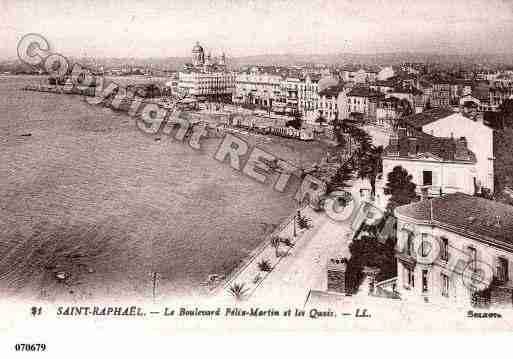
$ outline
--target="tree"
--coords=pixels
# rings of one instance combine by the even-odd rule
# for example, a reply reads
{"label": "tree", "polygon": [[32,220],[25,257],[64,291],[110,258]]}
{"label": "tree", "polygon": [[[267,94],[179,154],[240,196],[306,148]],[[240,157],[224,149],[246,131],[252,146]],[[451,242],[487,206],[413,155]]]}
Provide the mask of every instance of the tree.
{"label": "tree", "polygon": [[387,195],[391,195],[386,209],[391,212],[397,207],[408,204],[415,200],[417,197],[415,189],[416,189],[416,185],[412,181],[412,176],[408,174],[407,170],[400,166],[396,166],[387,176],[387,182],[383,192]]}
{"label": "tree", "polygon": [[259,262],[258,265],[259,270],[264,272],[268,272],[272,271],[272,267],[269,261],[267,260],[263,260]]}
{"label": "tree", "polygon": [[382,244],[374,235],[369,236],[362,236],[361,239],[351,242],[349,249],[351,256],[347,263],[346,284],[349,292],[356,292],[363,278],[362,270],[366,266],[379,268],[379,275],[375,278],[379,281],[388,279],[397,275],[397,265],[395,257],[395,241],[389,240]]}
{"label": "tree", "polygon": [[249,288],[245,288],[245,284],[234,283],[228,288],[228,292],[236,299],[239,300],[243,300],[246,294],[249,290]]}
{"label": "tree", "polygon": [[370,152],[370,151],[372,147],[372,137],[364,130],[358,127],[355,127],[350,129],[350,133],[351,137],[355,139],[355,140],[358,144],[358,149],[360,153],[365,153]]}
{"label": "tree", "polygon": [[275,256],[278,258],[280,256],[279,247],[280,249],[281,239],[277,236],[272,236],[270,239],[270,244],[275,250]]}
{"label": "tree", "polygon": [[358,156],[358,177],[364,179],[362,178],[367,178],[371,185],[371,190],[372,196],[375,196],[376,190],[376,181],[378,174],[382,172],[382,162],[383,146],[378,146],[376,147],[371,145],[369,150],[366,152],[360,152]]}
{"label": "tree", "polygon": [[300,229],[307,229],[311,228],[311,219],[298,213],[297,218],[297,224]]}
{"label": "tree", "polygon": [[339,188],[349,187],[348,181],[352,180],[352,173],[351,169],[347,163],[343,163],[337,170],[328,183],[327,186],[328,193],[332,192]]}
{"label": "tree", "polygon": [[513,99],[507,99],[500,105],[499,109],[499,113],[498,115],[500,119],[500,122],[501,128],[509,127],[513,127]]}
{"label": "tree", "polygon": [[343,147],[346,145],[346,141],[345,134],[351,134],[354,130],[358,128],[357,126],[357,122],[353,120],[349,119],[337,119],[333,121],[333,128],[338,148],[339,147]]}
{"label": "tree", "polygon": [[400,99],[398,102],[398,111],[400,115],[400,117],[405,117],[414,114],[413,107],[412,109],[412,104],[406,99]]}

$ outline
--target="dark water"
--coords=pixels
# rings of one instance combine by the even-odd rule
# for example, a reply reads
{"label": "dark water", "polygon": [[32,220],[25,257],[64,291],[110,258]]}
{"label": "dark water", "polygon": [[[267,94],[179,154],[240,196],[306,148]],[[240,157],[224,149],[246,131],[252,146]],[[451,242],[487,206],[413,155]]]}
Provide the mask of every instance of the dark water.
{"label": "dark water", "polygon": [[[198,151],[164,136],[160,141],[137,130],[126,115],[85,103],[81,97],[20,91],[23,85],[41,81],[38,77],[0,76],[0,257],[1,289],[20,296],[48,300],[91,300],[109,298],[152,298],[152,272],[158,272],[158,297],[163,298],[201,294],[204,290],[200,284],[211,273],[227,273],[261,242],[267,233],[294,209],[293,190],[283,193],[274,192],[271,184],[261,184],[214,160],[213,156],[221,139],[212,139],[202,142],[202,150]],[[316,160],[322,151],[315,144],[275,138],[270,143],[250,138],[252,142],[281,157],[296,160],[298,152],[303,152],[307,163]],[[61,281],[56,280],[55,274],[61,271],[72,275]]]}

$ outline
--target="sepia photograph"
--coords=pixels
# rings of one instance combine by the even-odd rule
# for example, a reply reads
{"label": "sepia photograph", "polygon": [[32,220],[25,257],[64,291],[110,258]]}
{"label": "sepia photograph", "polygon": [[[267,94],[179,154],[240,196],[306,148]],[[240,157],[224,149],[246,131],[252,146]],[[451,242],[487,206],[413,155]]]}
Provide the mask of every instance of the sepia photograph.
{"label": "sepia photograph", "polygon": [[46,334],[137,330],[146,333],[212,332],[229,335],[234,331],[361,333],[504,332],[513,329],[513,2],[504,0],[407,1],[403,0],[150,0],[146,1],[82,0],[0,0],[0,318],[0,332],[14,337],[4,345],[8,353],[58,351],[60,341],[43,339]]}

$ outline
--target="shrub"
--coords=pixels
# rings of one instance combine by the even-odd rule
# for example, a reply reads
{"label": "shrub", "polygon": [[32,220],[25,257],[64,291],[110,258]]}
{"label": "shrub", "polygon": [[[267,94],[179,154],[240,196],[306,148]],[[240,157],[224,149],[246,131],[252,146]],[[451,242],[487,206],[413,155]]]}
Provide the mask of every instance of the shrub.
{"label": "shrub", "polygon": [[277,236],[272,236],[270,240],[270,243],[273,248],[275,248],[275,253],[276,257],[279,257],[279,249],[281,241],[281,239]]}
{"label": "shrub", "polygon": [[262,261],[258,263],[258,267],[261,271],[266,272],[270,272],[272,270],[272,266],[271,266],[269,261],[265,260],[262,260]]}
{"label": "shrub", "polygon": [[235,283],[231,285],[228,290],[231,295],[236,299],[238,300],[242,300],[249,289],[243,287],[246,285],[243,283],[241,284]]}
{"label": "shrub", "polygon": [[309,229],[311,226],[311,219],[305,216],[299,215],[298,213],[297,222],[297,223],[300,229]]}

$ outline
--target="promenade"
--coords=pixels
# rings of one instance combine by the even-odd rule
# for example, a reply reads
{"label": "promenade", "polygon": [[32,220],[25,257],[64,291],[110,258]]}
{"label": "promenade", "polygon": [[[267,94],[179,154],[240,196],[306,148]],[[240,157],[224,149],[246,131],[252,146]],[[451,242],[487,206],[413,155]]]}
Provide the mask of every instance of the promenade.
{"label": "promenade", "polygon": [[[279,300],[290,305],[303,306],[308,293],[311,289],[326,290],[326,264],[328,259],[333,256],[342,257],[349,257],[348,245],[350,241],[348,224],[334,221],[323,212],[316,212],[307,206],[301,213],[311,219],[312,228],[300,231],[295,241],[293,235],[293,222],[289,221],[277,234],[282,238],[289,238],[295,243],[294,247],[286,249],[286,254],[277,259],[275,248],[267,241],[261,249],[245,264],[243,268],[230,279],[219,294],[221,298],[231,302],[235,299],[229,292],[230,286],[234,284],[243,284],[248,291],[244,297],[246,303],[270,303]],[[271,272],[263,272],[259,270],[258,263],[265,259],[270,262],[273,268]],[[263,277],[258,281],[254,281],[257,276]]]}

